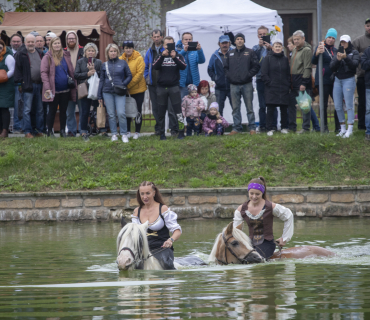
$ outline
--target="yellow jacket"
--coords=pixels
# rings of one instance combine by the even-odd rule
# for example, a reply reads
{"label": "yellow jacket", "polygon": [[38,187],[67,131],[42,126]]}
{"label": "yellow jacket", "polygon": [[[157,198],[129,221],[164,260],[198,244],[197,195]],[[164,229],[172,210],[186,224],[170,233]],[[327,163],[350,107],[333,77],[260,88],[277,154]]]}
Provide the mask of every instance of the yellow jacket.
{"label": "yellow jacket", "polygon": [[132,74],[132,79],[130,83],[128,84],[127,89],[128,87],[130,95],[145,92],[147,88],[145,79],[144,78],[145,63],[140,53],[134,50],[132,55],[127,60],[126,53],[124,53],[118,58],[127,62],[129,67]]}

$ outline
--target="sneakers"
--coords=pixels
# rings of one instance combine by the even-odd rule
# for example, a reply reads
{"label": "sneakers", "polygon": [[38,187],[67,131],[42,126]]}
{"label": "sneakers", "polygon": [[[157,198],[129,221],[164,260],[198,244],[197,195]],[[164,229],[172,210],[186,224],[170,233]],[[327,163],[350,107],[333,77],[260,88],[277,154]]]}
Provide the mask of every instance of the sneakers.
{"label": "sneakers", "polygon": [[101,136],[107,138],[109,138],[109,136],[107,132],[102,132],[98,134]]}
{"label": "sneakers", "polygon": [[122,142],[124,143],[128,143],[129,142],[128,137],[128,135],[122,135]]}
{"label": "sneakers", "polygon": [[136,133],[136,131],[134,135],[133,134],[133,139],[136,140],[140,137],[140,133]]}
{"label": "sneakers", "polygon": [[342,130],[335,136],[340,137],[344,137],[344,136],[346,133],[346,131],[342,131]]}
{"label": "sneakers", "polygon": [[166,134],[161,134],[160,136],[160,140],[167,140],[166,136],[164,135]]}
{"label": "sneakers", "polygon": [[288,134],[289,132],[289,130],[287,129],[282,129],[281,132],[283,134]]}
{"label": "sneakers", "polygon": [[236,131],[231,131],[229,135],[235,135],[240,133]]}
{"label": "sneakers", "polygon": [[307,134],[311,132],[308,130],[303,129],[299,131],[298,130],[297,134]]}
{"label": "sneakers", "polygon": [[370,142],[370,134],[365,134],[365,141]]}
{"label": "sneakers", "polygon": [[113,134],[111,138],[111,140],[112,142],[117,141],[118,141],[118,139],[117,135]]}
{"label": "sneakers", "polygon": [[177,139],[180,139],[181,140],[185,138],[184,131],[180,131],[177,137]]}
{"label": "sneakers", "polygon": [[33,138],[35,137],[30,133],[27,133],[26,135],[25,133],[25,138],[30,138],[28,139]]}
{"label": "sneakers", "polygon": [[82,134],[81,136],[84,142],[88,142],[89,140],[89,138],[87,134]]}
{"label": "sneakers", "polygon": [[270,130],[272,131],[268,131],[267,134],[269,136],[273,136],[275,130]]}
{"label": "sneakers", "polygon": [[342,137],[343,138],[350,138],[348,137],[352,136],[353,132],[352,132],[348,130],[346,132]]}
{"label": "sneakers", "polygon": [[255,135],[256,133],[256,131],[254,130],[250,130],[250,135]]}
{"label": "sneakers", "polygon": [[127,134],[127,138],[131,138],[131,132],[127,132],[126,136]]}

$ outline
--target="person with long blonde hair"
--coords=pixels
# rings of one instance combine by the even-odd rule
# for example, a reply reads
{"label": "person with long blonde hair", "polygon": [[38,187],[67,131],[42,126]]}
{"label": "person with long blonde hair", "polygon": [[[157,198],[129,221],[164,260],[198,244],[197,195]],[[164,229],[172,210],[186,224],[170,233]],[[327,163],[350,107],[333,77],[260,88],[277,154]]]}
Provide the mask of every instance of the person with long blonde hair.
{"label": "person with long blonde hair", "polygon": [[69,100],[76,100],[76,80],[74,88],[71,88],[68,84],[68,78],[72,78],[74,81],[74,69],[71,60],[70,52],[63,50],[60,38],[51,38],[49,50],[42,59],[41,66],[41,76],[43,84],[43,95],[42,100],[49,103],[49,112],[47,118],[47,125],[48,127],[47,136],[53,136],[53,129],[55,117],[59,105],[60,119],[60,137],[66,137],[65,129],[66,123],[66,113]]}

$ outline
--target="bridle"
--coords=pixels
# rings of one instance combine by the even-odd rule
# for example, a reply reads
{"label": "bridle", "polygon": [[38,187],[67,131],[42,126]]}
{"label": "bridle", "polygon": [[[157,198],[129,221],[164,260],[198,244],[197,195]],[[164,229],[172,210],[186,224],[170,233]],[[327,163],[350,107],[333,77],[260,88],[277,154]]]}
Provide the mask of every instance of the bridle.
{"label": "bridle", "polygon": [[[127,250],[131,254],[133,258],[133,262],[127,266],[127,268],[131,267],[134,264],[136,264],[140,262],[144,262],[143,263],[151,257],[158,253],[166,250],[171,248],[163,247],[165,248],[160,248],[156,250],[155,251],[155,252],[149,254],[147,258],[141,257],[136,258],[136,257],[134,253],[129,247],[122,247],[118,254],[118,257],[122,251]],[[118,263],[118,261],[115,262]]]}
{"label": "bridle", "polygon": [[232,235],[227,238],[226,237],[223,231],[222,236],[225,246],[225,258],[226,262],[218,259],[216,257],[216,259],[219,263],[223,265],[227,265],[229,264],[227,260],[227,250],[240,262],[238,263],[245,264],[249,264],[249,262],[247,260],[248,256],[253,252],[257,250],[253,249],[242,259],[239,258],[228,244],[228,240],[232,238],[234,236]]}

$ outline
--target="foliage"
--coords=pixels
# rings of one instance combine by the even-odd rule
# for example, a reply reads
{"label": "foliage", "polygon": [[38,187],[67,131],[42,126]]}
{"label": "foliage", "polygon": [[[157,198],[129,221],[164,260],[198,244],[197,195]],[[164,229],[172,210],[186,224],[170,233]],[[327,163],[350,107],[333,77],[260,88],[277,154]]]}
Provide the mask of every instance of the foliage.
{"label": "foliage", "polygon": [[338,138],[334,134],[324,135],[314,133],[306,135],[284,134],[275,133],[271,138],[261,134],[252,136],[245,134],[241,135],[217,137],[189,137],[184,140],[170,139],[161,142],[156,136],[145,136],[125,144],[120,141],[116,143],[102,137],[93,137],[87,144],[79,138],[60,139],[42,138],[29,139],[19,138],[11,138],[1,141],[0,158],[0,190],[6,192],[68,190],[134,189],[144,180],[155,181],[157,185],[164,188],[201,187],[239,187],[246,186],[249,180],[260,175],[265,176],[269,186],[353,185],[370,185],[370,148],[365,147],[363,132],[356,132],[351,139]]}

